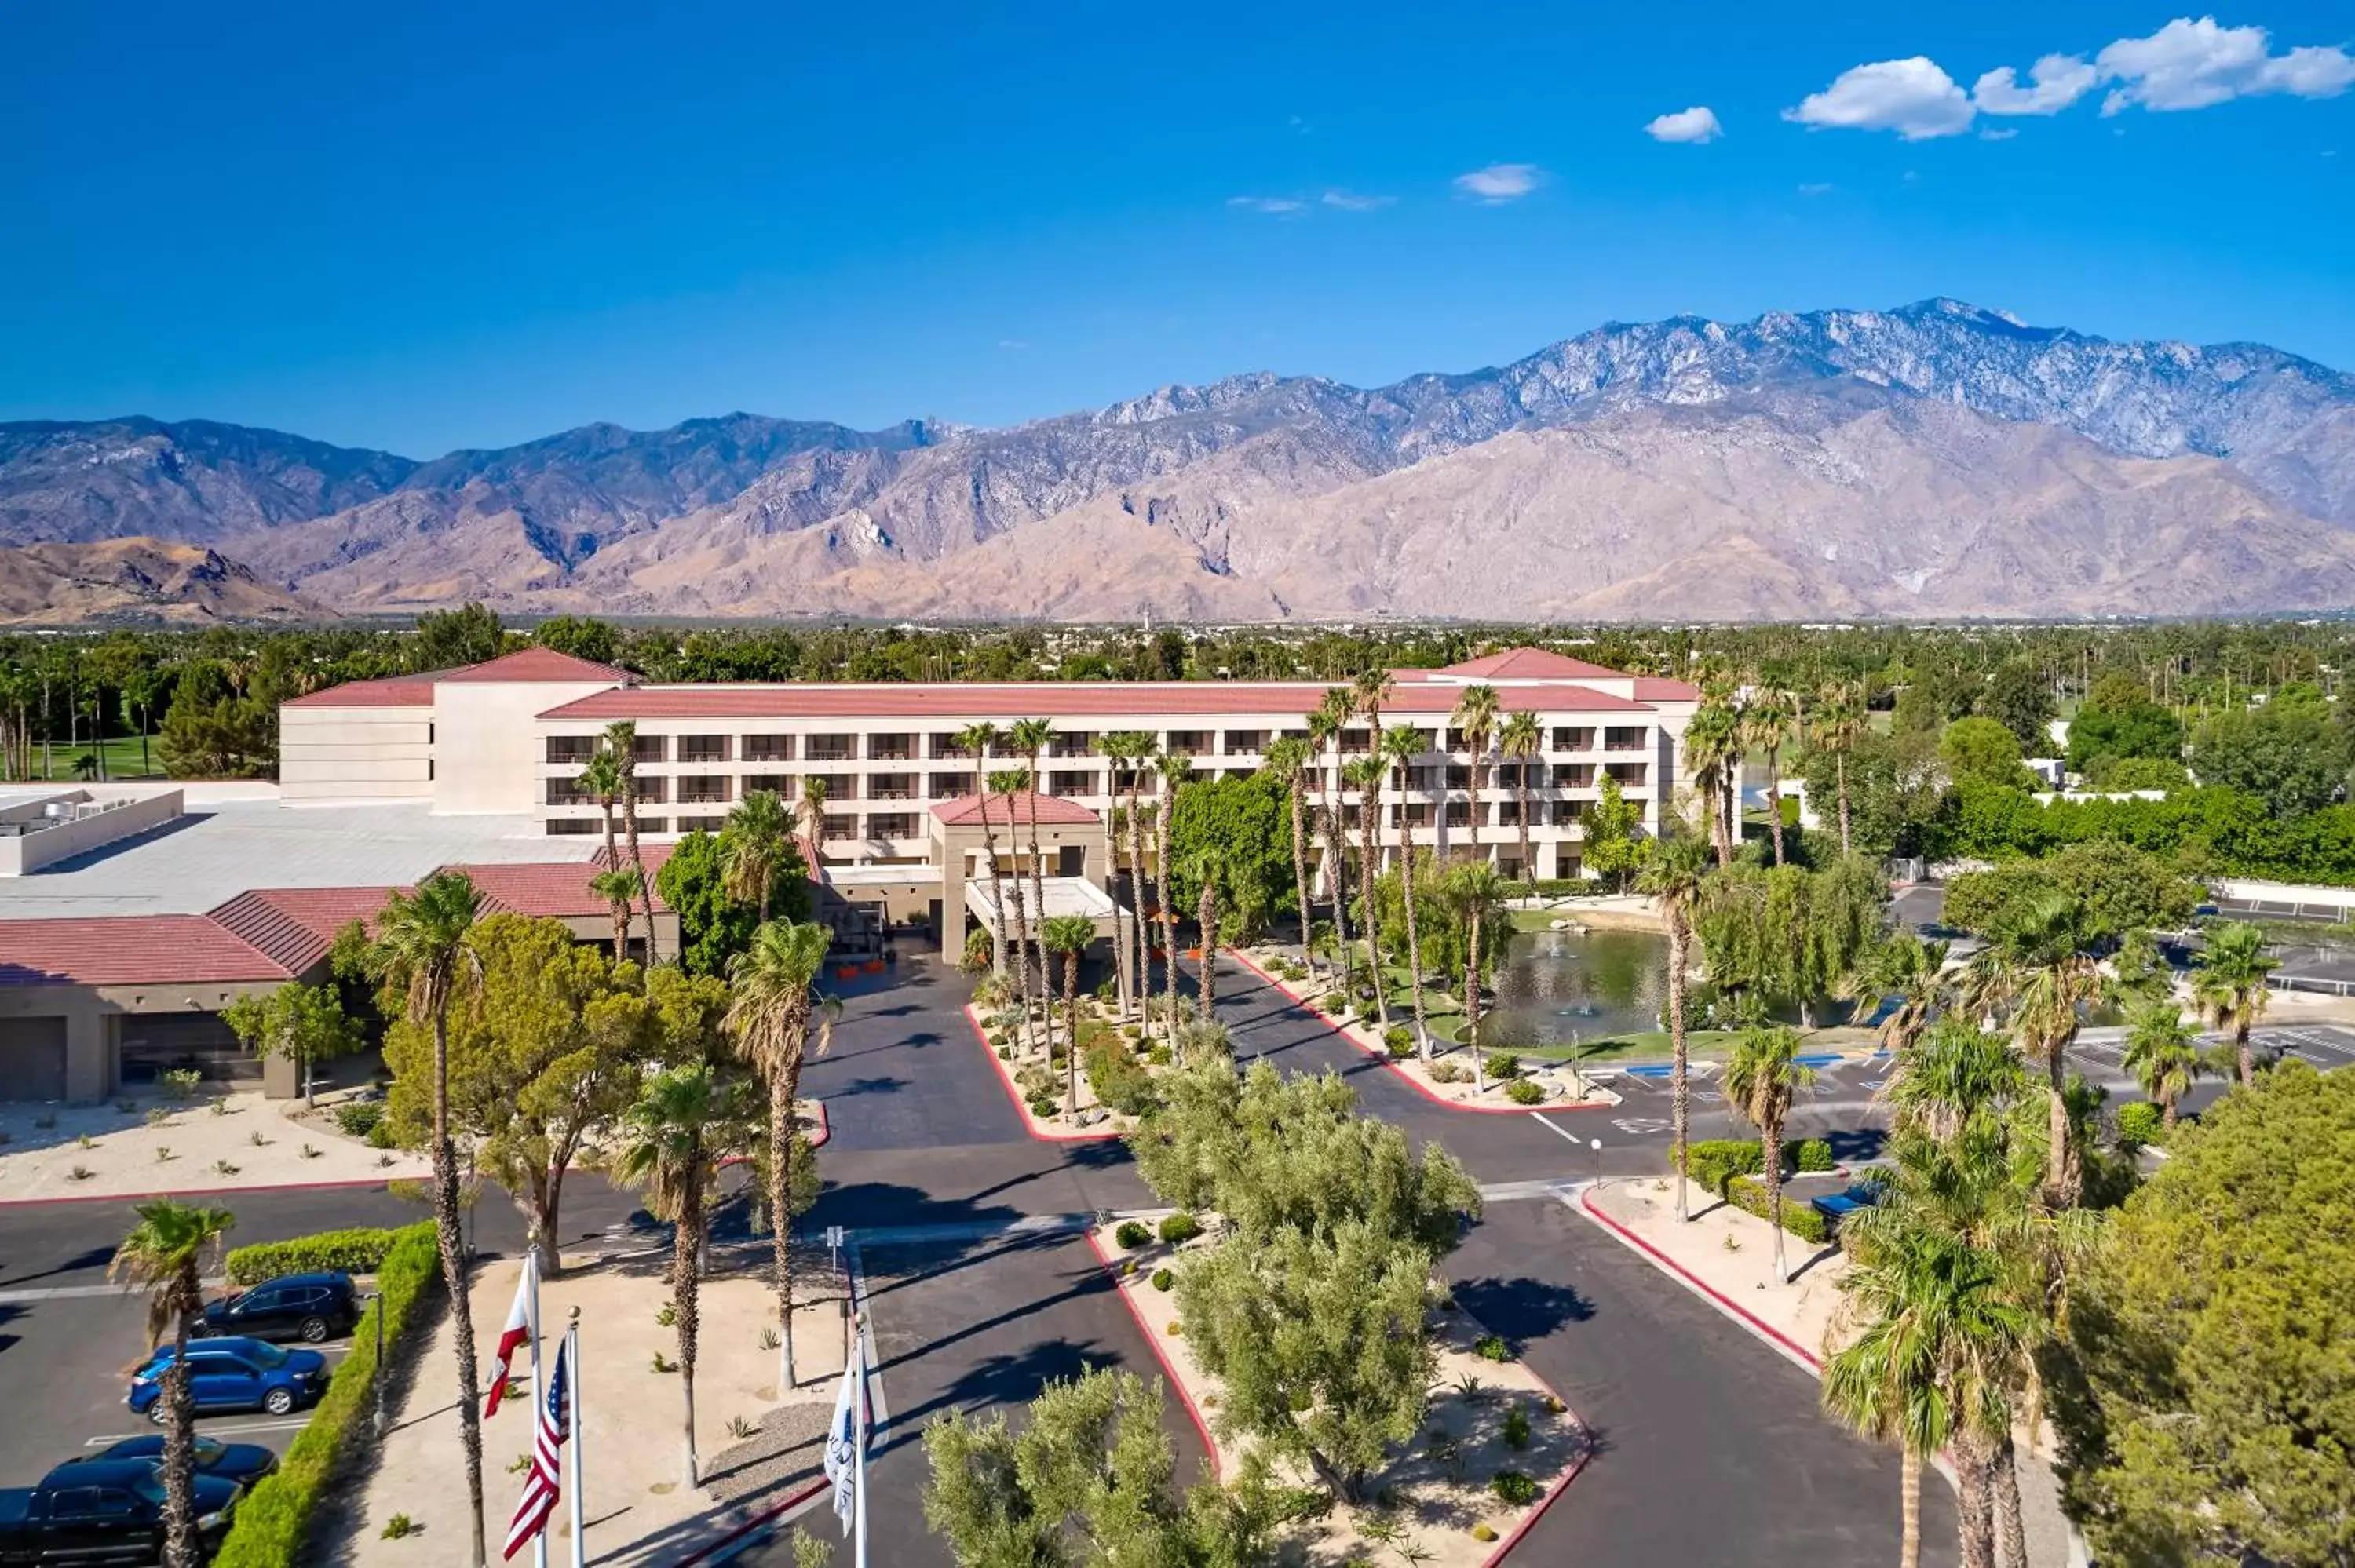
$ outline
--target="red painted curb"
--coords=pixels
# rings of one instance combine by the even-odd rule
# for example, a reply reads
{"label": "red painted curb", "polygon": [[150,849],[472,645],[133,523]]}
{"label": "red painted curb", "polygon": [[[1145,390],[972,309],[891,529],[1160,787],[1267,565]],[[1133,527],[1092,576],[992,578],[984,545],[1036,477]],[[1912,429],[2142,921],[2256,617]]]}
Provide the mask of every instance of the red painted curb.
{"label": "red painted curb", "polygon": [[1702,1280],[1621,1223],[1600,1211],[1592,1203],[1592,1189],[1582,1190],[1580,1206],[1590,1217],[1632,1245],[1666,1271],[1670,1272],[1692,1288],[1734,1315],[1759,1335],[1784,1348],[1820,1372],[1823,1363],[1819,1357]]}
{"label": "red painted curb", "polygon": [[1315,1021],[1375,1063],[1429,1102],[1444,1109],[1469,1114],[1508,1115],[1556,1114],[1612,1109],[1611,1106],[1593,1105],[1529,1107],[1469,1105],[1438,1097],[1428,1086],[1403,1071],[1384,1054],[1357,1040],[1284,981],[1262,968],[1240,951],[1230,949],[1230,956],[1313,1017]]}
{"label": "red painted curb", "polygon": [[821,1478],[741,1523],[724,1536],[677,1562],[673,1568],[688,1568],[712,1560],[714,1556],[741,1542],[751,1532],[827,1489],[828,1483]]}
{"label": "red painted curb", "polygon": [[1053,1130],[1042,1128],[1032,1116],[1006,1064],[990,1045],[985,1030],[972,1004],[968,1002],[963,1010],[976,1040],[1031,1138],[1036,1140],[1056,1142],[1083,1142],[1110,1140],[1123,1136],[1118,1130],[1093,1132]]}
{"label": "red painted curb", "polygon": [[1114,1259],[1106,1254],[1092,1228],[1082,1234],[1098,1259],[1114,1292],[1131,1316],[1164,1372],[1170,1387],[1176,1392],[1200,1436],[1213,1478],[1220,1475],[1219,1453],[1205,1419],[1166,1355],[1153,1328],[1144,1318],[1122,1285]]}
{"label": "red painted curb", "polygon": [[130,1193],[67,1194],[43,1197],[0,1200],[0,1208],[72,1203],[119,1202],[140,1202],[163,1198],[212,1198],[281,1192],[385,1187],[394,1181],[424,1180],[421,1177],[378,1176],[369,1178],[275,1183],[218,1188],[164,1190]]}

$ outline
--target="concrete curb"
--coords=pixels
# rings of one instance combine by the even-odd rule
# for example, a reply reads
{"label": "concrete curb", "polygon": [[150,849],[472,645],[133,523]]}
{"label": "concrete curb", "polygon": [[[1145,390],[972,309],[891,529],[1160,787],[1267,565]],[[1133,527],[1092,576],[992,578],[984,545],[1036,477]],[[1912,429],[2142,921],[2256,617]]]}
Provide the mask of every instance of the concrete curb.
{"label": "concrete curb", "polygon": [[393,1181],[416,1181],[429,1178],[417,1176],[379,1176],[374,1177],[194,1189],[161,1190],[130,1193],[66,1194],[27,1198],[0,1199],[0,1209],[70,1203],[139,1202],[163,1198],[197,1199],[221,1198],[279,1192],[343,1190],[388,1187]]}
{"label": "concrete curb", "polygon": [[1821,1375],[1822,1361],[1800,1344],[1704,1281],[1618,1221],[1602,1212],[1592,1202],[1593,1189],[1590,1186],[1581,1188],[1578,1207],[1593,1223],[1696,1293],[1814,1375]]}
{"label": "concrete curb", "polygon": [[986,1034],[973,1005],[968,1003],[962,1009],[975,1037],[1022,1121],[1028,1135],[1035,1140],[1052,1142],[1093,1142],[1117,1139],[1123,1136],[1116,1128],[1099,1131],[1067,1131],[1044,1128],[1035,1119],[1004,1061],[990,1045]]}

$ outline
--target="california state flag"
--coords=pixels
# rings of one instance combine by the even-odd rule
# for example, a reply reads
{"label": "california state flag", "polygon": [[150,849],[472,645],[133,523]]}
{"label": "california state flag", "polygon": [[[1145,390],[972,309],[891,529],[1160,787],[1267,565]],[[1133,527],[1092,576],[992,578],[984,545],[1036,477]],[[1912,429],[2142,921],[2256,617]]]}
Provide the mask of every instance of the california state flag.
{"label": "california state flag", "polygon": [[485,1414],[485,1420],[498,1410],[510,1372],[512,1359],[517,1349],[528,1345],[537,1338],[537,1255],[536,1247],[526,1254],[515,1298],[496,1350]]}

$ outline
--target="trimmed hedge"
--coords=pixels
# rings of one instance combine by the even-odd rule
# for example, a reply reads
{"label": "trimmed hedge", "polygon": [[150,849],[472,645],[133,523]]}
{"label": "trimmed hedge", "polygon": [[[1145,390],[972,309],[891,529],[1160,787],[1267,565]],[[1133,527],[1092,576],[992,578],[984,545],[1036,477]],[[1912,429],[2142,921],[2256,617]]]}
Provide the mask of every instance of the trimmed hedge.
{"label": "trimmed hedge", "polygon": [[351,1351],[336,1368],[321,1400],[286,1453],[279,1468],[240,1502],[230,1529],[214,1562],[214,1568],[282,1568],[300,1560],[313,1517],[336,1474],[347,1443],[367,1430],[377,1364],[374,1314],[383,1312],[386,1345],[397,1354],[414,1313],[442,1277],[433,1224],[427,1222],[388,1234],[395,1238],[377,1268],[380,1295],[354,1334]]}
{"label": "trimmed hedge", "polygon": [[[1782,1228],[1790,1234],[1814,1245],[1825,1245],[1830,1240],[1830,1223],[1806,1200],[1796,1200],[1785,1193],[1782,1205]],[[1762,1219],[1769,1218],[1769,1200],[1763,1184],[1746,1176],[1736,1176],[1730,1181],[1723,1195],[1735,1205]]]}
{"label": "trimmed hedge", "polygon": [[1727,1183],[1732,1177],[1762,1173],[1764,1166],[1763,1148],[1758,1141],[1737,1139],[1712,1139],[1691,1142],[1687,1150],[1687,1175],[1710,1192],[1724,1196]]}
{"label": "trimmed hedge", "polygon": [[1837,1169],[1837,1162],[1828,1141],[1818,1139],[1809,1139],[1794,1145],[1794,1167],[1798,1172],[1829,1173]]}
{"label": "trimmed hedge", "polygon": [[321,1233],[283,1242],[259,1244],[236,1248],[226,1255],[226,1274],[232,1285],[248,1286],[292,1273],[337,1271],[357,1275],[378,1273],[389,1252],[416,1227],[401,1229],[358,1228]]}

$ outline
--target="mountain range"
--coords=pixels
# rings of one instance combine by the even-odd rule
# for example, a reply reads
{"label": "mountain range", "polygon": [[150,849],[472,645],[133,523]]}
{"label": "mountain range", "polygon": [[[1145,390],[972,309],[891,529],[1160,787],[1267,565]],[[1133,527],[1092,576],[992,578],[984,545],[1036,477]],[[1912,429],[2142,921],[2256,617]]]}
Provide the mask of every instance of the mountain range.
{"label": "mountain range", "polygon": [[424,462],[236,426],[133,418],[0,424],[0,546],[42,546],[61,571],[78,553],[137,535],[204,551],[296,606],[394,613],[476,598],[512,611],[970,618],[1285,620],[1365,617],[1707,619],[2246,613],[2355,607],[2355,376],[2264,345],[2109,341],[1941,299],[1902,308],[1606,324],[1501,367],[1361,389],[1319,377],[1251,374],[1000,429],[911,421],[877,431],[737,414],[644,433],[604,425]]}

